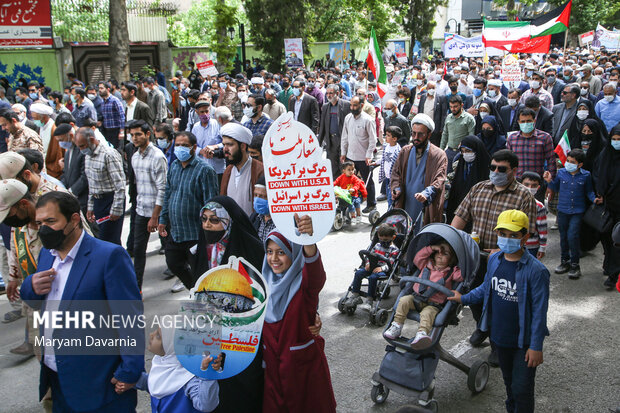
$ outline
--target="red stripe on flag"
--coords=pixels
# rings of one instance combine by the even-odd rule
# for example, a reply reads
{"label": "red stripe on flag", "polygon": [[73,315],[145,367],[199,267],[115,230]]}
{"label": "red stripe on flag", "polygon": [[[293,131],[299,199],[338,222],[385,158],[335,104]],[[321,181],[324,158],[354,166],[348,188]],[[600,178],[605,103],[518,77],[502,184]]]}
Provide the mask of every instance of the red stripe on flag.
{"label": "red stripe on flag", "polygon": [[569,26],[570,15],[572,6],[572,0],[570,0],[557,20],[558,21],[562,23],[568,28]]}

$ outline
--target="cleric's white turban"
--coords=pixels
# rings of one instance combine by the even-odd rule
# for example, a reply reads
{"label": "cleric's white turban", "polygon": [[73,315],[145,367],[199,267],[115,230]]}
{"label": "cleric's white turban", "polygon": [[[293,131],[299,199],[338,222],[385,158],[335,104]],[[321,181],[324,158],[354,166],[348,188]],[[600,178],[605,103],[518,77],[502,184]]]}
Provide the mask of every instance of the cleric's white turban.
{"label": "cleric's white turban", "polygon": [[245,143],[250,146],[252,139],[252,133],[249,129],[238,123],[233,122],[229,122],[221,128],[221,135],[224,136],[229,137],[241,143]]}
{"label": "cleric's white turban", "polygon": [[30,111],[39,114],[43,115],[50,116],[53,114],[53,110],[49,105],[41,103],[32,103],[30,107]]}
{"label": "cleric's white turban", "polygon": [[435,130],[435,126],[434,122],[431,117],[425,114],[421,113],[420,113],[416,115],[415,115],[411,123],[412,125],[417,124],[421,124],[427,127],[431,133]]}

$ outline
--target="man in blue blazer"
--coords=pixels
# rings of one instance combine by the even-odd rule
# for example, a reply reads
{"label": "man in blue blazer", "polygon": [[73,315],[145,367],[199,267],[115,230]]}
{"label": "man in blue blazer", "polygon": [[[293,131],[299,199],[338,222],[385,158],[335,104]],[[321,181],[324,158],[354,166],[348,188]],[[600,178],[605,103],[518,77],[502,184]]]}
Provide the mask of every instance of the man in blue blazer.
{"label": "man in blue blazer", "polygon": [[[38,272],[31,275],[23,282],[20,293],[23,300],[35,309],[43,310],[76,311],[78,301],[95,300],[108,303],[112,314],[117,313],[119,302],[131,303],[138,309],[136,314],[142,314],[141,298],[132,264],[127,252],[120,246],[96,239],[87,234],[82,227],[79,202],[73,195],[62,192],[51,192],[41,196],[36,205],[36,222],[40,225],[39,236],[44,247],[39,255]],[[143,341],[137,340],[142,347],[137,351],[130,352],[123,346],[114,354],[88,355],[68,354],[56,348],[51,351],[44,347],[42,356],[39,394],[41,399],[51,386],[54,412],[65,413],[81,411],[96,412],[134,412],[137,404],[137,393],[133,387],[144,369]],[[41,327],[42,335],[47,338],[61,339],[74,336],[75,332],[70,329],[46,329]],[[135,330],[118,329],[113,331],[119,338],[132,334],[137,337]]]}

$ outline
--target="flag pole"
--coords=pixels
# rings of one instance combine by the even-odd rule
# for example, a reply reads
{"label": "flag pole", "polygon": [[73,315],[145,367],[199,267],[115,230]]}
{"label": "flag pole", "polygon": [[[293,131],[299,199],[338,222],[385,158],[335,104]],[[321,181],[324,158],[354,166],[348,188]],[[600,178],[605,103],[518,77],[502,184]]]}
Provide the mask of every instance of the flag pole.
{"label": "flag pole", "polygon": [[565,32],[564,46],[563,49],[564,54],[566,54],[567,40],[568,34],[568,30],[569,32],[568,27]]}

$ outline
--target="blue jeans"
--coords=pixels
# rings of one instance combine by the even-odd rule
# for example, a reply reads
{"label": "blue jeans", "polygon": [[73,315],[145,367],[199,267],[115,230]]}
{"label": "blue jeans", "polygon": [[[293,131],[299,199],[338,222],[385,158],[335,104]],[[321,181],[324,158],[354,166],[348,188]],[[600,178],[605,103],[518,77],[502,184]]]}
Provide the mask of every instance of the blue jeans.
{"label": "blue jeans", "polygon": [[571,265],[578,265],[580,257],[580,242],[579,237],[581,224],[583,213],[575,214],[566,214],[558,211],[557,219],[558,223],[558,227],[560,234],[561,260],[563,262],[568,262],[570,258]]}
{"label": "blue jeans", "polygon": [[392,196],[392,192],[390,188],[390,179],[386,177],[384,181],[386,189],[386,194],[388,206],[388,209],[391,209],[393,204]]}
{"label": "blue jeans", "polygon": [[359,268],[355,273],[354,279],[351,287],[351,291],[359,294],[360,292],[362,281],[364,278],[368,278],[368,297],[374,299],[376,294],[376,289],[378,280],[386,276],[384,272],[373,273],[364,269],[365,268]]}
{"label": "blue jeans", "polygon": [[352,204],[348,207],[347,211],[352,213],[354,212],[361,207],[361,203],[362,199],[361,197],[352,197]]}
{"label": "blue jeans", "polygon": [[525,356],[527,349],[513,348],[502,347],[495,345],[504,382],[506,389],[507,397],[506,402],[506,411],[509,413],[529,413],[534,412],[535,400],[535,380],[536,368],[527,367],[527,362],[525,362]]}

